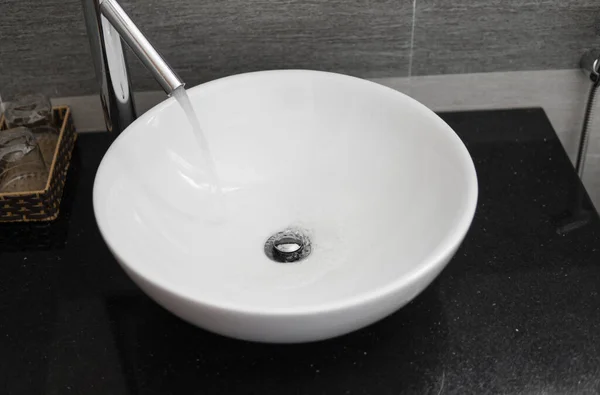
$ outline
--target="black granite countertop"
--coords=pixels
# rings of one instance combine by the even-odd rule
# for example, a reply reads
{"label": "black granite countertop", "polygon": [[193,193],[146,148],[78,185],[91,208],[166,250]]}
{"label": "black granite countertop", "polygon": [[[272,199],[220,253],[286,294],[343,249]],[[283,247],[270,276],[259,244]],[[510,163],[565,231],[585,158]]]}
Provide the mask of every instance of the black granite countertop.
{"label": "black granite countertop", "polygon": [[150,300],[131,282],[112,257],[101,238],[92,213],[92,183],[97,166],[109,143],[107,134],[80,135],[59,219],[53,224],[0,225],[0,394],[161,394],[391,394],[599,394],[600,387],[600,220],[593,210],[571,229],[564,226],[565,214],[592,207],[542,109],[450,113],[441,115],[465,141],[474,159],[480,183],[480,198],[474,223],[461,249],[436,281],[414,301],[390,317],[361,331],[328,341],[301,345],[263,345],[232,340],[205,332],[178,319]]}

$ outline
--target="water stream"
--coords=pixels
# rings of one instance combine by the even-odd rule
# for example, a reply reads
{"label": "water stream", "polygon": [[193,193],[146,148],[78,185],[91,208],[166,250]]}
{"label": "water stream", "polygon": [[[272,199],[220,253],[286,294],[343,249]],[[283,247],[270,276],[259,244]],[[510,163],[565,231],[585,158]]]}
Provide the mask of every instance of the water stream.
{"label": "water stream", "polygon": [[182,108],[190,124],[191,124],[193,133],[199,147],[203,167],[207,174],[210,191],[214,194],[220,195],[222,191],[219,179],[216,170],[216,166],[209,147],[208,141],[201,127],[196,114],[193,108],[190,100],[184,87],[182,86],[173,91],[173,96]]}
{"label": "water stream", "polygon": [[206,185],[210,195],[210,203],[207,211],[208,217],[211,222],[221,222],[224,220],[225,210],[223,198],[224,198],[220,181],[217,173],[214,159],[210,150],[208,141],[201,127],[196,113],[193,108],[184,86],[181,86],[171,93],[183,110],[192,128],[193,133],[198,146],[201,163],[201,171],[205,172],[206,176],[206,180],[194,180],[204,185]]}

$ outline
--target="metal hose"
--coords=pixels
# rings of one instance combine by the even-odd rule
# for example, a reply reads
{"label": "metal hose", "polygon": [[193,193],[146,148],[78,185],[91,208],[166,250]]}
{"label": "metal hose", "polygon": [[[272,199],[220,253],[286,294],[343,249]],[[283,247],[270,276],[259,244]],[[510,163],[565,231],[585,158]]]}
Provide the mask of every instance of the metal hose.
{"label": "metal hose", "polygon": [[[584,168],[590,135],[590,131],[598,92],[600,85],[600,50],[592,50],[585,53],[580,64],[581,68],[588,74],[592,84],[589,93],[584,115],[576,162],[576,170],[580,180],[584,172]],[[556,218],[557,233],[563,235],[587,225],[593,217],[594,209],[589,207],[589,199],[586,199],[585,189],[578,181],[571,192],[570,201],[571,199],[570,208]]]}
{"label": "metal hose", "polygon": [[579,146],[576,161],[576,169],[578,176],[582,179],[584,171],[585,162],[588,148],[589,141],[590,127],[592,122],[596,98],[599,86],[600,86],[600,50],[596,49],[585,52],[580,61],[580,66],[584,72],[588,73],[589,77],[592,82],[592,86],[589,93],[584,116],[580,138]]}
{"label": "metal hose", "polygon": [[597,97],[598,89],[600,86],[600,78],[597,78],[590,89],[586,106],[582,127],[579,146],[576,161],[576,171],[581,179],[583,176],[585,163],[589,142],[590,128],[595,107],[595,102]]}

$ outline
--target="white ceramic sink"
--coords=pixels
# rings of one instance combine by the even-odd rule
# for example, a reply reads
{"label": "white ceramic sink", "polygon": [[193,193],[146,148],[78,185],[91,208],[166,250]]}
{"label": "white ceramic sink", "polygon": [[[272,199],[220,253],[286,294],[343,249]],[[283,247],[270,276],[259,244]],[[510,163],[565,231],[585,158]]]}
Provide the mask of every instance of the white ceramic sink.
{"label": "white ceramic sink", "polygon": [[[304,342],[329,338],[356,330],[393,313],[425,289],[446,265],[465,236],[474,215],[477,196],[476,172],[467,150],[452,129],[430,110],[403,94],[371,82],[337,74],[309,71],[273,71],[236,75],[187,90],[212,148],[223,189],[222,206],[212,204],[202,173],[194,168],[201,163],[190,127],[175,99],[168,99],[140,117],[111,146],[99,168],[94,187],[94,209],[101,233],[123,268],[145,293],[176,315],[207,330],[235,338],[266,342]],[[278,263],[266,257],[264,245],[271,235],[291,227],[303,230],[312,243],[311,255],[295,263]]]}

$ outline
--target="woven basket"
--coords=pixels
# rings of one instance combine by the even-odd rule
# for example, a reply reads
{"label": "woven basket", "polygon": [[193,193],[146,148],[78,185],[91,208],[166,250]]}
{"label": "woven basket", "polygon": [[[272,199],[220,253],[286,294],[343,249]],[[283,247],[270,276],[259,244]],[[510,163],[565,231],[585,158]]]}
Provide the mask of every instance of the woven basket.
{"label": "woven basket", "polygon": [[[33,221],[49,221],[54,219],[58,216],[60,203],[73,149],[77,136],[69,107],[65,106],[53,107],[54,117],[60,130],[46,186],[43,190],[35,191],[7,193],[0,193],[0,222]],[[5,120],[3,116],[0,120],[0,132],[6,129]]]}

